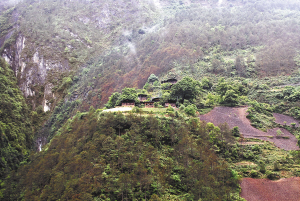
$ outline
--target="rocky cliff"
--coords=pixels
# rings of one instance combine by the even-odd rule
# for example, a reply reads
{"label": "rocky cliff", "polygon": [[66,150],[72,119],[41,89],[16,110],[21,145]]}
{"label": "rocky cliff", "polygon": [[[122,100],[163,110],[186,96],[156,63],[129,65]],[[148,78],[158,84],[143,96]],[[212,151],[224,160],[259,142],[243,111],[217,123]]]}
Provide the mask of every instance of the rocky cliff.
{"label": "rocky cliff", "polygon": [[101,3],[86,1],[58,1],[56,2],[45,0],[42,8],[40,1],[33,2],[23,1],[16,5],[16,7],[10,8],[10,12],[2,14],[3,18],[9,26],[2,33],[0,39],[1,55],[13,69],[18,80],[18,84],[33,109],[42,104],[45,112],[53,109],[53,103],[57,102],[56,98],[61,99],[67,93],[62,89],[63,81],[63,77],[68,77],[72,78],[78,69],[82,68],[92,58],[109,53],[111,50],[126,46],[130,53],[136,54],[135,44],[133,38],[153,31],[156,23],[160,16],[165,15],[161,8],[170,5],[167,1],[149,1],[148,4],[143,1],[121,1]]}
{"label": "rocky cliff", "polygon": [[[69,62],[65,60],[45,59],[44,58],[43,54],[39,52],[39,48],[33,48],[31,47],[35,47],[30,43],[26,41],[26,37],[21,34],[19,34],[16,39],[16,43],[3,50],[2,56],[10,65],[14,71],[16,76],[18,79],[19,87],[23,92],[25,97],[27,98],[36,96],[38,94],[43,94],[42,100],[39,101],[43,106],[45,112],[50,110],[51,106],[50,100],[56,97],[52,90],[53,86],[52,81],[49,81],[52,72],[65,72],[70,70]],[[29,49],[33,49],[33,55],[28,54]],[[32,102],[34,109],[36,106],[36,102]]]}

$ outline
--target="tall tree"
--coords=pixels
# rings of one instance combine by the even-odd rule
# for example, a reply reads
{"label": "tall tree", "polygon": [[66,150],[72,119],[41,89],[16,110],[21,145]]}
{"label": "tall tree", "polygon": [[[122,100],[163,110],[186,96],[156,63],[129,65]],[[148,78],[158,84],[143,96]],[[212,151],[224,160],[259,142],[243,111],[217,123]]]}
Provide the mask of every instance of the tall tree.
{"label": "tall tree", "polygon": [[121,95],[119,92],[117,92],[113,93],[110,97],[109,100],[105,106],[107,108],[113,108],[119,104],[119,100]]}
{"label": "tall tree", "polygon": [[200,92],[200,82],[197,81],[189,77],[184,77],[184,78],[172,86],[171,91],[171,97],[176,100],[177,98],[179,102],[183,103],[185,99],[191,101],[196,98],[196,97]]}
{"label": "tall tree", "polygon": [[158,81],[158,78],[155,74],[151,74],[148,79],[149,84],[150,83],[155,83],[153,82]]}
{"label": "tall tree", "polygon": [[127,100],[134,100],[136,103],[139,102],[138,97],[136,90],[137,89],[131,88],[124,88],[123,90],[122,88],[122,93],[119,99],[120,100],[117,101],[117,105],[119,102],[118,101],[119,101]]}

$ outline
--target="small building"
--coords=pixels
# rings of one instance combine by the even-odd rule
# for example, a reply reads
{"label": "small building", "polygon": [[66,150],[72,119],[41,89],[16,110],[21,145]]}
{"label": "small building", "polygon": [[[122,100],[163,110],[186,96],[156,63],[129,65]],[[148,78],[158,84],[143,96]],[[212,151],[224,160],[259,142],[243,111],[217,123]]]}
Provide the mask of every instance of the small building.
{"label": "small building", "polygon": [[174,101],[167,101],[169,102],[165,102],[165,107],[169,107],[170,104],[172,106],[170,107],[176,108],[176,102]]}
{"label": "small building", "polygon": [[153,97],[152,102],[159,102],[161,99],[158,97],[154,98]]}
{"label": "small building", "polygon": [[123,100],[122,103],[122,107],[134,107],[135,105],[135,101],[133,100]]}
{"label": "small building", "polygon": [[172,84],[176,84],[177,83],[177,79],[173,78],[169,79],[161,81],[161,84],[168,83]]}
{"label": "small building", "polygon": [[147,101],[147,97],[149,97],[145,94],[138,94],[138,98],[140,102]]}
{"label": "small building", "polygon": [[143,102],[143,103],[146,109],[147,108],[154,108],[154,102],[152,101],[145,101],[147,102]]}

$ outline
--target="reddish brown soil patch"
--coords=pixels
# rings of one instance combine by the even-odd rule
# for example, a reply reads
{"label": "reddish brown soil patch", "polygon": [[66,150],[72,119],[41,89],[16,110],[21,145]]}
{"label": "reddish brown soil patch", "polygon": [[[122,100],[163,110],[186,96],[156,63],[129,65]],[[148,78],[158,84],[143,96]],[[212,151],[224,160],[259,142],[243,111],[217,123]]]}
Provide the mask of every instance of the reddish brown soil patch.
{"label": "reddish brown soil patch", "polygon": [[200,115],[200,120],[213,123],[216,125],[227,122],[230,128],[237,126],[239,127],[240,131],[245,138],[256,138],[272,142],[278,147],[287,150],[299,150],[299,147],[297,145],[297,140],[294,135],[293,135],[286,130],[281,128],[280,129],[283,133],[281,137],[288,137],[288,139],[278,138],[276,137],[277,133],[275,132],[280,128],[276,128],[269,130],[266,132],[261,131],[251,126],[250,121],[246,117],[246,112],[248,108],[246,107],[233,108],[227,107],[216,107],[209,113],[204,115]]}
{"label": "reddish brown soil patch", "polygon": [[291,126],[291,123],[296,123],[296,127],[299,127],[299,121],[295,119],[292,117],[286,115],[275,113],[273,113],[273,117],[274,116],[276,120],[275,122],[282,125],[285,125],[284,122],[285,120],[286,124],[286,125],[290,126]]}
{"label": "reddish brown soil patch", "polygon": [[242,192],[241,193],[241,197],[242,197],[248,201],[299,201],[300,199],[300,178],[298,177],[293,177],[295,178],[282,179],[277,181],[273,181],[266,179],[260,179],[244,178],[241,183]]}

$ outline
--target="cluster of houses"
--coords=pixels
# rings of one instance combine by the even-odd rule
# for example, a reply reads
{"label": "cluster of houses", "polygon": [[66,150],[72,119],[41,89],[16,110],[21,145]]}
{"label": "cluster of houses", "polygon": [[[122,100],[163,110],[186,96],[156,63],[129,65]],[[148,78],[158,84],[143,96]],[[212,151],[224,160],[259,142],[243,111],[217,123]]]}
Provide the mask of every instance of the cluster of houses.
{"label": "cluster of houses", "polygon": [[[140,105],[142,105],[146,108],[154,108],[154,103],[156,102],[160,102],[161,99],[158,97],[152,98],[150,102],[148,99],[148,95],[144,94],[138,94],[138,98],[140,102]],[[123,100],[122,103],[122,107],[134,107],[136,104],[134,100]],[[176,102],[170,100],[164,103],[165,108],[166,107],[170,107],[168,106],[170,105],[175,108],[176,106]],[[176,79],[169,79],[161,82],[162,84],[165,83],[170,83],[172,85],[178,82],[177,81]]]}

